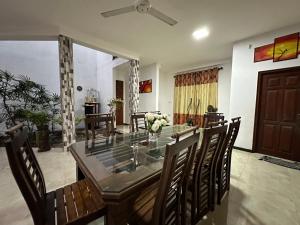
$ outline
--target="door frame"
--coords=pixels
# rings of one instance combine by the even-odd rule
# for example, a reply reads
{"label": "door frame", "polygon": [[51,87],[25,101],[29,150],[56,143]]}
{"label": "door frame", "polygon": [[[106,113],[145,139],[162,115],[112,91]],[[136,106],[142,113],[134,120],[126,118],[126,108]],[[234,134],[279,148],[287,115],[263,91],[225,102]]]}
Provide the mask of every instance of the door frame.
{"label": "door frame", "polygon": [[264,76],[266,75],[275,74],[279,72],[294,71],[300,70],[300,66],[295,66],[297,67],[290,67],[279,69],[269,70],[263,71],[259,71],[258,74],[257,89],[256,96],[256,100],[254,126],[253,140],[252,147],[253,152],[258,152],[257,146],[258,144],[258,125],[260,117],[259,114],[259,110],[261,105],[260,98],[262,91],[262,81]]}

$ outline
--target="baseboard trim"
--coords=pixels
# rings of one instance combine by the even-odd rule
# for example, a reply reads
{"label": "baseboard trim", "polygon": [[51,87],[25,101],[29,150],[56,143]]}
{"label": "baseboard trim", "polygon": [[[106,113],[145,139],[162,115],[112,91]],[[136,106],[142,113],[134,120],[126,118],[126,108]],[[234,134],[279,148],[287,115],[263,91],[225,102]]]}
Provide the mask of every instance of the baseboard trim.
{"label": "baseboard trim", "polygon": [[250,149],[240,147],[236,146],[233,147],[233,148],[238,150],[252,153],[254,152]]}

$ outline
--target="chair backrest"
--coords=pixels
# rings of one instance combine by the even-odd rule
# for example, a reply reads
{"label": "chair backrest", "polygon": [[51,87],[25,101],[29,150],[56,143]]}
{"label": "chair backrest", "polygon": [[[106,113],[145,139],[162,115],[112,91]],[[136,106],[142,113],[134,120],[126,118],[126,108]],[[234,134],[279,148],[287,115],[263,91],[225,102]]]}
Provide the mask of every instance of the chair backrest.
{"label": "chair backrest", "polygon": [[[300,114],[297,114],[296,119],[296,133],[297,137],[300,137]],[[298,145],[297,149],[300,149],[300,142],[298,142]],[[300,153],[298,153],[299,157],[300,160]]]}
{"label": "chair backrest", "polygon": [[228,131],[226,135],[226,137],[223,143],[220,155],[218,161],[218,167],[219,179],[221,179],[222,180],[218,182],[223,184],[222,187],[218,187],[221,189],[219,190],[223,196],[224,193],[228,188],[230,184],[230,180],[231,160],[231,156],[233,147],[239,131],[241,121],[241,117],[237,117],[232,119],[232,121],[229,125]]}
{"label": "chair backrest", "polygon": [[205,115],[204,113],[203,121],[204,119],[203,126],[205,128],[206,128],[210,125],[209,124],[213,122],[224,121],[224,117],[223,113],[206,113]]}
{"label": "chair backrest", "polygon": [[192,161],[194,158],[197,146],[199,139],[199,133],[196,133],[180,141],[166,146],[165,158],[162,172],[159,183],[159,190],[156,198],[152,217],[155,225],[175,224],[179,224],[180,217],[181,211],[181,207],[185,208],[186,199],[187,181],[188,177],[191,171]]}
{"label": "chair backrest", "polygon": [[239,131],[241,121],[241,117],[231,118],[232,121],[229,126],[228,132],[227,133],[226,138],[224,142],[224,147],[225,151],[229,151],[231,152],[232,150],[236,139]]}
{"label": "chair backrest", "polygon": [[[198,190],[197,208],[197,213],[199,218],[201,213],[205,211],[207,213],[209,210],[210,205],[209,198],[211,193],[209,192],[204,196],[201,192],[204,187],[201,187],[205,179],[206,184],[208,185],[207,190],[211,190],[210,189],[209,185],[212,185],[210,180],[216,175],[212,173],[216,170],[214,170],[214,165],[217,159],[216,159],[218,155],[221,150],[222,145],[225,138],[227,129],[227,125],[222,125],[204,129],[202,142],[200,148],[196,153],[194,164],[193,179],[194,190]],[[200,199],[204,197],[206,199]]]}
{"label": "chair backrest", "polygon": [[85,121],[86,140],[88,140],[90,139],[89,130],[91,130],[92,134],[92,140],[95,140],[96,138],[96,134],[98,133],[102,134],[105,138],[115,134],[114,121],[113,116],[110,114],[91,114],[86,116]]}
{"label": "chair backrest", "polygon": [[213,166],[217,167],[218,158],[219,160],[221,153],[222,155],[222,148],[226,139],[226,137],[227,133],[226,133],[228,125],[227,127],[227,125],[226,125],[228,121],[226,120],[222,120],[224,121],[220,121],[209,123],[209,128],[217,127],[221,127],[220,128],[225,126],[227,128],[222,128],[226,131],[219,136],[222,138],[220,138],[220,142],[218,148],[216,150],[213,160],[214,160],[213,162]]}
{"label": "chair backrest", "polygon": [[227,125],[224,124],[220,126],[216,126],[209,128],[204,129],[203,138],[201,146],[199,150],[198,152],[197,150],[195,161],[200,164],[198,165],[197,166],[197,170],[201,170],[201,166],[202,166],[204,161],[206,166],[211,167],[214,161],[216,156],[221,149],[226,136],[227,129]]}
{"label": "chair backrest", "polygon": [[147,129],[147,124],[146,120],[145,113],[136,113],[131,115],[131,130],[132,132],[136,132],[140,130],[138,129]]}
{"label": "chair backrest", "polygon": [[195,134],[197,130],[200,127],[196,126],[194,126],[181,132],[176,133],[171,136],[171,137],[176,139],[176,142],[179,142],[180,138],[183,137],[193,134]]}
{"label": "chair backrest", "polygon": [[19,124],[14,127],[10,129],[6,132],[10,137],[10,139],[6,141],[5,145],[9,163],[11,169],[18,186],[21,191],[24,198],[30,210],[33,220],[36,225],[44,224],[44,212],[46,204],[46,190],[44,178],[41,169],[35,156],[29,141],[28,136],[27,130],[23,128],[23,124]]}
{"label": "chair backrest", "polygon": [[231,118],[232,122],[229,124],[229,128],[223,143],[219,158],[218,166],[222,166],[221,164],[225,154],[229,154],[227,156],[230,163],[232,149],[233,149],[235,141],[237,137],[239,130],[241,121],[241,117]]}

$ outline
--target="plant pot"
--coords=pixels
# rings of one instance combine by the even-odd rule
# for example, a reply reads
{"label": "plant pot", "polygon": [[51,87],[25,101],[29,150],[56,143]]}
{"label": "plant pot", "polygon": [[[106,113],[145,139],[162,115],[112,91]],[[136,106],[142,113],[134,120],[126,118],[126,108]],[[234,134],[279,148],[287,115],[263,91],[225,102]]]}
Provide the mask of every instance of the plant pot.
{"label": "plant pot", "polygon": [[40,152],[49,151],[51,148],[50,144],[49,131],[48,125],[43,125],[45,126],[39,126],[37,131],[36,132],[36,143],[38,147],[38,151]]}

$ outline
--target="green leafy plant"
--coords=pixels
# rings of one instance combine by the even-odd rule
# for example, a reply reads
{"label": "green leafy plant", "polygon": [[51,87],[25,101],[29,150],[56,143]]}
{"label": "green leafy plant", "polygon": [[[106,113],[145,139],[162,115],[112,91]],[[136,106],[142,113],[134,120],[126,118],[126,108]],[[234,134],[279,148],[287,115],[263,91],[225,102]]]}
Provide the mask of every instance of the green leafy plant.
{"label": "green leafy plant", "polygon": [[76,117],[75,118],[75,125],[77,126],[83,121],[85,117],[83,116],[78,116]]}
{"label": "green leafy plant", "polygon": [[[76,116],[75,119],[75,126],[77,126],[83,121],[85,117],[83,116]],[[56,118],[55,117],[55,122],[61,126],[62,126],[63,122],[62,117],[60,116]]]}
{"label": "green leafy plant", "polygon": [[45,112],[33,112],[27,111],[26,114],[26,116],[30,122],[32,122],[38,129],[43,127],[48,124],[50,120],[50,115]]}
{"label": "green leafy plant", "polygon": [[207,110],[207,112],[217,112],[218,109],[215,107],[211,105],[208,105]]}
{"label": "green leafy plant", "polygon": [[[16,122],[12,112],[13,109],[9,106],[9,102],[16,100],[16,98],[14,90],[14,85],[16,81],[16,80],[12,74],[6,71],[4,71],[0,70],[0,95],[2,99],[1,109],[3,112],[2,117],[4,120],[8,120],[11,123],[15,124],[15,122]],[[5,124],[8,126],[8,123]]]}
{"label": "green leafy plant", "polygon": [[2,120],[6,120],[6,126],[9,127],[17,123],[15,121],[22,121],[28,126],[30,131],[33,131],[33,122],[29,120],[27,113],[28,111],[33,112],[44,112],[49,115],[49,118],[51,122],[52,132],[54,132],[55,126],[55,118],[60,112],[60,102],[61,104],[60,96],[55,93],[51,94],[44,86],[33,81],[32,82],[28,76],[21,75],[17,79],[14,75],[7,71],[0,70],[0,97],[2,100],[1,108]]}
{"label": "green leafy plant", "polygon": [[123,100],[119,98],[112,98],[107,105],[109,106],[111,114],[117,107],[120,107],[120,104],[124,103],[123,102]]}

